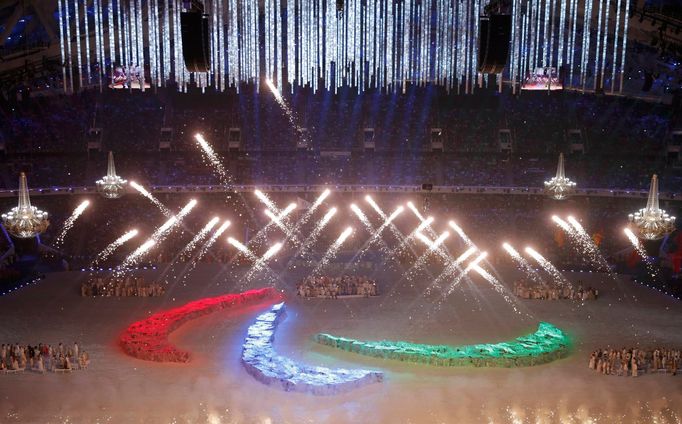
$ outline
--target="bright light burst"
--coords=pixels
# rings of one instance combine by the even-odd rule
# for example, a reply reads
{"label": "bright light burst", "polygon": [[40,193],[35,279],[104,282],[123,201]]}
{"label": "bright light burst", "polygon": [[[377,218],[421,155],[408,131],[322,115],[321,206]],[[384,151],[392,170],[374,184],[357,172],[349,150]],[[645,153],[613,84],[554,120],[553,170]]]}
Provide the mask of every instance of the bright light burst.
{"label": "bright light burst", "polygon": [[502,246],[512,258],[519,266],[521,270],[525,272],[528,277],[534,281],[539,284],[544,284],[544,281],[540,275],[530,264],[525,258],[523,258],[517,250],[507,242],[503,242]]}
{"label": "bright light burst", "polygon": [[526,247],[525,252],[536,260],[541,267],[549,274],[550,274],[555,281],[562,284],[569,284],[563,275],[550,261],[545,258],[537,251],[530,247]]}
{"label": "bright light burst", "polygon": [[232,237],[228,237],[227,241],[228,243],[236,248],[248,258],[254,262],[258,260],[258,257],[246,246],[237,240]]}
{"label": "bright light burst", "polygon": [[[365,199],[376,212],[384,221],[388,221],[388,217],[385,213],[374,200],[369,194],[365,196]],[[393,223],[389,221],[388,226],[390,230],[394,235],[396,239],[401,241],[405,239],[404,235],[399,231]]]}
{"label": "bright light burst", "polygon": [[446,279],[451,277],[457,271],[461,271],[461,264],[463,263],[471,256],[477,251],[477,247],[470,247],[453,261],[450,262],[441,273],[441,274],[437,276],[427,289],[425,293],[429,294],[433,287],[439,286],[442,281]]}
{"label": "bright light burst", "polygon": [[181,222],[184,217],[191,212],[197,203],[197,199],[192,199],[181,209],[177,216],[173,216],[170,218],[162,225],[155,230],[146,242],[127,257],[117,268],[115,274],[119,275],[135,264],[136,262],[154,246],[163,241],[174,227]]}
{"label": "bright light burst", "polygon": [[181,255],[191,252],[201,240],[203,240],[217,223],[219,222],[219,217],[214,217],[204,226],[182,250]]}
{"label": "bright light burst", "polygon": [[138,229],[134,229],[127,232],[110,244],[96,256],[92,263],[92,267],[93,266],[105,260],[119,247],[131,239],[138,235]]}
{"label": "bright light burst", "polygon": [[365,227],[370,234],[374,233],[374,228],[362,210],[355,204],[351,204],[350,207],[351,209],[356,215]]}
{"label": "bright light burst", "polygon": [[607,261],[600,252],[598,247],[594,241],[579,222],[579,221],[572,216],[568,216],[567,219],[575,231],[577,239],[581,246],[583,252],[598,269],[604,272],[610,273],[611,269]]}
{"label": "bright light burst", "polygon": [[230,227],[231,223],[230,221],[225,221],[211,236],[201,248],[197,254],[192,260],[194,267],[202,257],[207,253],[210,248],[225,231]]}
{"label": "bright light burst", "polygon": [[280,213],[279,209],[269,197],[259,189],[255,189],[254,193],[259,200],[265,204],[267,208],[276,213]]}
{"label": "bright light burst", "polygon": [[[481,252],[478,256],[469,263],[457,276],[447,288],[443,293],[443,298],[449,296],[459,284],[473,268],[477,266],[480,262],[487,258],[488,254],[487,252]],[[471,256],[470,254],[465,257]]]}
{"label": "bright light burst", "polygon": [[335,257],[343,243],[351,236],[354,231],[352,227],[347,227],[340,235],[334,243],[330,246],[325,254],[318,264],[316,268],[313,270],[312,275],[316,275],[320,271]]}
{"label": "bright light burst", "polygon": [[231,186],[233,181],[232,177],[227,171],[221,161],[220,158],[209,143],[205,139],[202,134],[195,134],[195,139],[202,150],[208,162],[208,164],[219,177],[221,183],[225,186]]}
{"label": "bright light burst", "polygon": [[56,247],[60,246],[63,242],[67,234],[74,225],[76,221],[87,208],[89,207],[90,203],[88,200],[85,200],[75,208],[71,215],[65,222],[61,232],[57,237],[55,243]]}
{"label": "bright light burst", "polygon": [[643,260],[644,262],[650,277],[653,278],[657,278],[659,270],[647,254],[645,249],[638,237],[634,233],[631,229],[626,227],[624,228],[624,232],[627,237],[632,244],[635,250]]}
{"label": "bright light burst", "polygon": [[323,217],[316,225],[312,232],[310,234],[304,241],[295,255],[293,255],[290,262],[287,266],[290,266],[294,259],[298,257],[302,257],[306,256],[309,249],[315,242],[318,238],[322,231],[331,220],[338,211],[336,207],[332,207]]}
{"label": "bright light burst", "polygon": [[464,242],[467,246],[475,246],[475,245],[472,240],[468,237],[461,227],[458,226],[454,221],[450,220],[448,224],[460,237]]}
{"label": "bright light burst", "polygon": [[255,274],[264,269],[268,261],[282,249],[284,243],[278,242],[273,245],[264,253],[262,257],[257,260],[252,267],[247,273],[244,278],[247,282],[251,280]]}
{"label": "bright light burst", "polygon": [[132,187],[149,200],[166,216],[168,217],[172,216],[172,212],[149,192],[145,188],[134,181],[130,181],[130,186]]}

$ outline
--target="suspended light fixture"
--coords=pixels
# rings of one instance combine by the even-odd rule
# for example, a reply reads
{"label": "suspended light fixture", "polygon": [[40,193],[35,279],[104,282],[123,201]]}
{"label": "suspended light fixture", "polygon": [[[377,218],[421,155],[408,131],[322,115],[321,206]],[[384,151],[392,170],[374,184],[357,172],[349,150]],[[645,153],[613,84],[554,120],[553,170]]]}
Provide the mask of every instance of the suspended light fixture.
{"label": "suspended light fixture", "polygon": [[563,154],[560,154],[557,169],[556,176],[549,180],[544,182],[545,190],[549,196],[557,200],[562,200],[573,194],[575,190],[576,184],[565,176],[564,167],[564,158]]}
{"label": "suspended light fixture", "polygon": [[635,234],[641,239],[648,240],[656,240],[661,239],[672,232],[675,228],[675,217],[669,215],[659,207],[659,199],[657,175],[653,175],[650,188],[646,207],[634,213],[629,215],[630,226]]}
{"label": "suspended light fixture", "polygon": [[107,175],[101,179],[96,181],[97,190],[103,197],[111,199],[119,198],[125,194],[125,185],[127,181],[116,174],[113,153],[109,151],[108,158],[108,164]]}
{"label": "suspended light fixture", "polygon": [[8,212],[2,215],[2,219],[3,225],[10,234],[18,238],[26,239],[32,238],[46,230],[49,225],[48,214],[31,205],[27,185],[26,175],[23,172],[20,174],[18,206],[13,208]]}

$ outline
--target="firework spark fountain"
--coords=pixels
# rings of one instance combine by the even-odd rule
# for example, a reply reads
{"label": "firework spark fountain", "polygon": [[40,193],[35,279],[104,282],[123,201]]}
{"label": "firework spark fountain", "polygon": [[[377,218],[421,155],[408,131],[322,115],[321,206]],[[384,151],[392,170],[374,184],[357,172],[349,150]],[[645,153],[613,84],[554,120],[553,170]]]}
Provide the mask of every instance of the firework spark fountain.
{"label": "firework spark fountain", "polygon": [[250,281],[256,273],[264,269],[266,265],[268,260],[270,259],[282,249],[284,243],[278,242],[273,245],[264,253],[262,257],[257,260],[252,267],[247,273],[244,278],[245,281]]}
{"label": "firework spark fountain", "polygon": [[227,241],[228,243],[236,248],[247,257],[247,258],[255,263],[258,259],[258,257],[246,246],[237,240],[232,237],[228,237]]}
{"label": "firework spark fountain", "polygon": [[[370,195],[365,195],[365,199],[382,219],[386,221],[388,218],[386,214],[379,206]],[[406,238],[397,228],[392,222],[389,222],[388,226],[390,230],[394,235],[396,239],[402,242]]]}
{"label": "firework spark fountain", "polygon": [[609,264],[600,252],[598,247],[594,241],[585,230],[578,220],[572,216],[568,216],[567,219],[575,231],[583,251],[588,257],[592,263],[596,265],[598,269],[604,272],[610,273],[611,271]]}
{"label": "firework spark fountain", "polygon": [[449,221],[449,226],[457,233],[467,246],[471,247],[475,245],[472,240],[468,237],[461,227],[458,226],[453,220]]}
{"label": "firework spark fountain", "polygon": [[381,239],[380,239],[381,235],[384,231],[404,210],[404,206],[399,206],[384,222],[381,226],[372,233],[370,237],[351,260],[349,261],[349,265],[354,263],[362,257],[378,239],[382,241],[382,245],[379,249],[386,254],[388,254],[388,245]]}
{"label": "firework spark fountain", "polygon": [[312,232],[310,234],[304,241],[295,255],[293,255],[287,267],[289,267],[297,257],[305,257],[309,249],[315,242],[323,230],[337,212],[337,207],[332,207],[323,217],[316,225]]}
{"label": "firework spark fountain", "polygon": [[222,234],[230,227],[231,223],[230,221],[225,221],[211,236],[201,248],[197,254],[193,259],[192,263],[194,268],[200,259],[203,257]]}
{"label": "firework spark fountain", "polygon": [[478,250],[473,246],[469,248],[453,261],[449,263],[443,271],[433,281],[426,290],[425,294],[429,294],[434,287],[439,287],[441,282],[446,279],[451,277],[456,271],[462,271],[460,267],[468,258],[474,254]]}
{"label": "firework spark fountain", "polygon": [[547,273],[551,275],[555,282],[565,285],[569,284],[561,272],[549,261],[545,258],[539,253],[531,247],[526,247],[525,252],[538,262],[538,263]]}
{"label": "firework spark fountain", "polygon": [[470,262],[467,266],[453,281],[443,292],[443,298],[449,296],[470,271],[475,267],[488,256],[488,252],[481,252],[477,257]]}
{"label": "firework spark fountain", "polygon": [[149,200],[162,212],[164,216],[169,217],[173,216],[170,210],[148,191],[145,188],[134,181],[130,181],[129,185],[136,190],[142,195]]}
{"label": "firework spark fountain", "polygon": [[648,256],[644,247],[639,239],[631,229],[626,227],[624,228],[624,232],[627,237],[632,244],[635,250],[643,260],[644,262],[650,277],[655,279],[658,275],[658,269],[649,256]]}
{"label": "firework spark fountain", "polygon": [[259,200],[266,205],[267,208],[275,213],[279,214],[280,210],[268,196],[260,190],[256,189],[254,193]]}
{"label": "firework spark fountain", "polygon": [[445,240],[449,237],[450,233],[448,231],[444,231],[436,240],[432,241],[427,237],[421,233],[417,233],[416,236],[428,246],[430,251],[434,251],[439,248],[440,245],[444,243]]}
{"label": "firework spark fountain", "polygon": [[501,245],[518,265],[521,270],[526,273],[529,278],[539,284],[544,284],[544,280],[540,275],[530,264],[526,259],[522,257],[518,251],[512,246],[509,243],[505,242]]}
{"label": "firework spark fountain", "polygon": [[375,229],[369,221],[367,217],[361,209],[355,204],[350,204],[350,208],[356,215],[361,222],[365,227],[370,234],[374,233]]}
{"label": "firework spark fountain", "polygon": [[219,157],[212,147],[205,139],[202,134],[195,134],[195,139],[201,148],[208,161],[210,165],[220,178],[222,184],[227,186],[231,186],[233,180],[231,176],[224,167]]}
{"label": "firework spark fountain", "polygon": [[335,257],[344,242],[352,235],[353,231],[353,227],[347,227],[340,235],[334,243],[330,246],[325,254],[311,274],[316,275]]}
{"label": "firework spark fountain", "polygon": [[57,237],[55,242],[55,246],[58,247],[62,244],[67,234],[74,225],[76,221],[90,204],[89,200],[85,200],[75,208],[70,217],[66,220],[60,233]]}
{"label": "firework spark fountain", "polygon": [[213,217],[193,238],[183,249],[180,254],[181,255],[189,253],[194,250],[194,249],[199,242],[205,238],[212,229],[219,221],[219,217]]}
{"label": "firework spark fountain", "polygon": [[309,146],[310,144],[307,138],[307,134],[299,124],[298,126],[298,120],[296,115],[284,99],[280,91],[274,84],[270,78],[266,79],[266,84],[269,89],[272,93],[276,101],[282,109],[293,128],[295,128],[298,133],[303,139],[305,145]]}
{"label": "firework spark fountain", "polygon": [[154,246],[163,241],[174,227],[179,224],[186,215],[190,213],[197,203],[196,199],[192,199],[183,207],[177,215],[170,218],[161,226],[154,231],[147,241],[132,253],[117,267],[116,274],[121,274],[131,266],[133,265]]}
{"label": "firework spark fountain", "polygon": [[[492,275],[477,264],[472,267],[473,271],[474,270],[489,283],[491,284],[495,291],[502,296],[504,300],[508,303],[517,314],[521,313],[517,307],[515,302],[509,295],[507,291],[503,285]],[[531,316],[529,313],[525,315]]]}
{"label": "firework spark fountain", "polygon": [[129,231],[120,237],[110,244],[96,256],[92,263],[92,267],[105,260],[118,248],[128,241],[135,237],[139,233],[137,229],[132,229],[134,230]]}

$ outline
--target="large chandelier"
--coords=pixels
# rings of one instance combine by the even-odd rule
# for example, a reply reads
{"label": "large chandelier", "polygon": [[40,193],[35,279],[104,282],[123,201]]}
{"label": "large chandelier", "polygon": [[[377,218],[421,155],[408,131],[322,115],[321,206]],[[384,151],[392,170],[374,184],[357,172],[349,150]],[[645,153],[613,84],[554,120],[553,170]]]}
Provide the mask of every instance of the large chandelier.
{"label": "large chandelier", "polygon": [[549,196],[557,200],[561,200],[565,199],[575,191],[576,183],[567,178],[564,171],[564,158],[563,154],[560,154],[557,169],[556,176],[549,180],[544,182],[545,190]]}
{"label": "large chandelier", "polygon": [[18,206],[11,209],[9,212],[2,214],[2,219],[3,225],[10,234],[18,238],[26,239],[31,238],[45,231],[49,225],[48,214],[31,205],[27,186],[27,182],[25,173],[20,173]]}
{"label": "large chandelier", "polygon": [[121,197],[125,192],[125,184],[128,182],[116,174],[114,162],[113,153],[109,151],[108,158],[108,166],[107,175],[101,179],[96,181],[97,190],[104,198],[115,199]]}
{"label": "large chandelier", "polygon": [[647,204],[645,208],[641,209],[633,214],[629,214],[629,220],[634,233],[640,238],[646,240],[657,240],[662,238],[671,233],[675,227],[675,216],[670,216],[663,210],[659,208],[659,199],[657,175],[653,175],[649,192]]}

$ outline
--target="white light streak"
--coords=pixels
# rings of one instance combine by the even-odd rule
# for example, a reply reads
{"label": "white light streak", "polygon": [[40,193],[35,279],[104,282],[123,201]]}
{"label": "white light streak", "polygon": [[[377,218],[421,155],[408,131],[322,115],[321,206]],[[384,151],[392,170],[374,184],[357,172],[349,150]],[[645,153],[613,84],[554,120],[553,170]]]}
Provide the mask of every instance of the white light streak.
{"label": "white light streak", "polygon": [[146,198],[152,202],[164,215],[168,217],[172,216],[172,212],[149,192],[145,188],[134,181],[130,181],[129,185],[136,190]]}
{"label": "white light streak", "polygon": [[549,261],[545,258],[539,253],[531,247],[526,247],[525,252],[538,262],[538,263],[547,273],[551,275],[555,282],[560,283],[564,285],[568,284],[562,273]]}
{"label": "white light streak", "polygon": [[105,260],[117,249],[125,243],[135,237],[139,233],[137,229],[132,230],[127,232],[110,244],[96,256],[92,263],[92,267],[93,266]]}
{"label": "white light streak", "polygon": [[71,215],[65,222],[62,230],[57,237],[55,242],[55,246],[58,247],[63,244],[64,239],[69,231],[74,225],[76,221],[90,204],[89,200],[85,200],[75,208]]}

